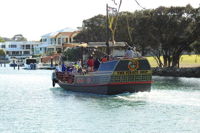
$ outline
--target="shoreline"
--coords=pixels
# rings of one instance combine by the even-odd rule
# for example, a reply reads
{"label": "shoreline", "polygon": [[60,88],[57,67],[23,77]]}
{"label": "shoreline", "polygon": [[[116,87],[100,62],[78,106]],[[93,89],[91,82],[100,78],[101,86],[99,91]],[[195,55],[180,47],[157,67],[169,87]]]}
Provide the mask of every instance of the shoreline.
{"label": "shoreline", "polygon": [[199,78],[200,76],[200,67],[183,68],[163,68],[155,67],[157,68],[152,68],[152,75],[155,76],[166,76],[181,77],[190,77]]}

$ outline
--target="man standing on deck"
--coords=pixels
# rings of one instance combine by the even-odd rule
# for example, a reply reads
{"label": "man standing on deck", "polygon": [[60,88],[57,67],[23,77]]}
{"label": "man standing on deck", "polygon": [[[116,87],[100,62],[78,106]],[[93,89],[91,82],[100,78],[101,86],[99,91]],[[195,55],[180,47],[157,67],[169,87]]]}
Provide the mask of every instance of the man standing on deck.
{"label": "man standing on deck", "polygon": [[130,46],[127,51],[125,53],[125,58],[134,58],[142,56],[138,53],[137,52],[135,46],[133,51]]}

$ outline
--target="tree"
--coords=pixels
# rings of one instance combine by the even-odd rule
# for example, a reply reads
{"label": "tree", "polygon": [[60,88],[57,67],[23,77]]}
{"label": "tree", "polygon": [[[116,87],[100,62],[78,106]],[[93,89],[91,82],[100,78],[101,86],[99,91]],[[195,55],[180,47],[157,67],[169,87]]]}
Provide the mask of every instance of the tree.
{"label": "tree", "polygon": [[1,36],[0,38],[0,42],[5,42],[5,41]]}
{"label": "tree", "polygon": [[15,41],[27,41],[27,39],[21,34],[17,34],[13,36],[12,40]]}
{"label": "tree", "polygon": [[82,53],[81,48],[71,48],[67,49],[66,51],[64,51],[63,55],[63,59],[69,61],[79,61],[77,60],[82,59]]}
{"label": "tree", "polygon": [[6,54],[4,50],[2,49],[0,49],[0,56],[5,56]]}
{"label": "tree", "polygon": [[[179,67],[179,59],[183,52],[188,50],[196,46],[191,47],[191,44],[197,40],[200,40],[200,8],[195,9],[189,5],[185,7],[169,7],[171,8],[164,7],[160,7],[156,9],[136,11],[133,13],[127,12],[123,12],[119,13],[118,19],[115,36],[116,41],[123,41],[127,42],[131,46],[136,46],[142,53],[142,55],[148,54],[152,54],[154,56],[160,67]],[[84,40],[86,38],[91,41],[97,41],[95,40],[101,41],[101,37],[105,38],[105,24],[103,20],[101,21],[102,26],[99,26],[99,17],[104,18],[105,20],[105,16],[97,16],[90,19],[84,22],[85,25],[84,29],[81,33],[82,38],[79,37],[80,40]],[[163,63],[161,57],[163,57]],[[86,36],[89,34],[91,36]]]}
{"label": "tree", "polygon": [[134,32],[134,41],[144,48],[148,46],[152,48],[153,53],[156,54],[157,59],[161,66],[162,64],[160,61],[160,56],[162,55],[164,60],[163,65],[166,67],[178,67],[179,65],[179,60],[181,55],[183,51],[188,49],[191,43],[197,39],[197,29],[196,24],[197,24],[193,16],[191,15],[195,14],[195,12],[193,8],[189,5],[185,7],[172,7],[168,8],[164,7],[160,7],[154,10],[152,10],[148,12],[147,10],[143,11],[139,11],[139,17],[135,17],[136,20]]}
{"label": "tree", "polygon": [[76,41],[83,42],[95,42],[106,41],[106,17],[102,15],[99,15],[95,16],[89,19],[83,21],[83,30],[75,37]]}
{"label": "tree", "polygon": [[190,46],[196,54],[200,54],[200,41],[197,41],[197,40],[193,42]]}

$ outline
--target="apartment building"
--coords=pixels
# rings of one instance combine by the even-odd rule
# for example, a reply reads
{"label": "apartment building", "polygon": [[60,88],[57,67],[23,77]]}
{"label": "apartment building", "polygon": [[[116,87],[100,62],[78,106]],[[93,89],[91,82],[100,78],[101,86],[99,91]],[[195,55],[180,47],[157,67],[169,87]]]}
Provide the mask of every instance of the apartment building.
{"label": "apartment building", "polygon": [[4,50],[5,51],[7,56],[10,58],[17,58],[15,59],[27,58],[33,55],[34,53],[35,55],[34,51],[34,47],[37,46],[39,46],[40,42],[30,41],[9,41],[5,42],[1,42],[0,44],[0,48]]}

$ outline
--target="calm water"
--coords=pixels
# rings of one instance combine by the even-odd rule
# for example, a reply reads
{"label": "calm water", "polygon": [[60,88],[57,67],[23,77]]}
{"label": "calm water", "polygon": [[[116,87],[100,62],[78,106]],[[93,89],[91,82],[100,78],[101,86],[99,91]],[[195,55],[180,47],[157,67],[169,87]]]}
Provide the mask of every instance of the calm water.
{"label": "calm water", "polygon": [[104,96],[75,93],[64,90],[57,86],[52,89],[51,82],[51,71],[47,70],[18,70],[14,70],[11,68],[0,67],[0,133],[135,133],[180,133],[185,132],[200,133],[200,79],[196,78],[190,78],[154,77],[155,82],[152,87],[152,91],[149,93],[125,94],[114,96]]}

